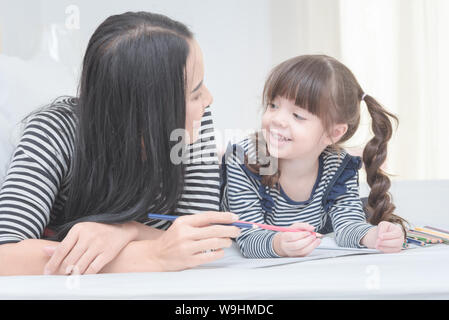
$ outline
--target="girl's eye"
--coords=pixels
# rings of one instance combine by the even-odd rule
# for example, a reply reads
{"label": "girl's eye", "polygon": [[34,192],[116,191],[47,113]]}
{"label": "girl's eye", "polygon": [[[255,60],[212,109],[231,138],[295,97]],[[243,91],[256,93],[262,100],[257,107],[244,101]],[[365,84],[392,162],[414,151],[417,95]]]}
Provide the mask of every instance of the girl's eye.
{"label": "girl's eye", "polygon": [[276,105],[271,103],[270,105],[269,103],[269,107],[272,109],[274,109],[278,107]]}
{"label": "girl's eye", "polygon": [[295,113],[293,114],[296,119],[300,120],[304,120],[306,119],[302,117]]}

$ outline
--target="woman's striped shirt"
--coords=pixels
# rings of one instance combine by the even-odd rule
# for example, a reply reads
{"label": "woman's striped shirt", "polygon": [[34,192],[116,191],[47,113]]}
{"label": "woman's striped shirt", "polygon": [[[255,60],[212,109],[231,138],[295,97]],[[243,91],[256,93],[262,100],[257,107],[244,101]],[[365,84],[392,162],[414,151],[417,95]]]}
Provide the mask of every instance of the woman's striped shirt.
{"label": "woman's striped shirt", "polygon": [[[42,238],[45,228],[53,228],[59,225],[64,206],[67,199],[72,167],[75,133],[77,120],[73,110],[76,105],[76,98],[63,98],[58,100],[49,107],[32,115],[27,122],[19,143],[14,153],[0,192],[0,244],[19,242],[25,239],[33,239]],[[220,183],[219,167],[210,107],[207,107],[203,116],[198,141],[187,147],[184,190],[176,210],[178,214],[192,214],[207,211],[219,211]],[[144,223],[164,230],[170,226],[171,222],[150,220]]]}
{"label": "woman's striped shirt", "polygon": [[[367,223],[361,200],[359,197],[358,172],[361,166],[361,158],[352,156],[344,151],[336,152],[327,147],[319,157],[319,172],[309,200],[298,202],[289,198],[282,188],[271,188],[261,183],[261,176],[249,170],[244,163],[244,155],[248,155],[250,159],[254,159],[255,153],[254,143],[248,138],[235,145],[229,147],[224,157],[222,172],[223,193],[221,202],[222,210],[230,211],[239,215],[241,220],[287,227],[297,222],[305,222],[315,226],[315,230],[322,233],[335,232],[336,241],[339,246],[361,248],[360,240],[373,226]],[[275,232],[261,229],[244,229],[236,240],[243,255],[249,258],[271,258],[280,256],[274,251],[272,243]]]}

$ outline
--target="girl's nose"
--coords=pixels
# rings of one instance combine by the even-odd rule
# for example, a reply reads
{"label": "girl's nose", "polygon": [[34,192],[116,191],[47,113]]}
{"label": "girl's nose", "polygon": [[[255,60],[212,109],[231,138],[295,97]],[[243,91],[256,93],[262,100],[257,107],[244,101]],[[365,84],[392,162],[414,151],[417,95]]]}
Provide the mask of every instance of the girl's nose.
{"label": "girl's nose", "polygon": [[287,122],[284,115],[281,114],[283,113],[280,113],[275,116],[274,117],[272,121],[275,126],[283,127],[283,128],[287,127]]}

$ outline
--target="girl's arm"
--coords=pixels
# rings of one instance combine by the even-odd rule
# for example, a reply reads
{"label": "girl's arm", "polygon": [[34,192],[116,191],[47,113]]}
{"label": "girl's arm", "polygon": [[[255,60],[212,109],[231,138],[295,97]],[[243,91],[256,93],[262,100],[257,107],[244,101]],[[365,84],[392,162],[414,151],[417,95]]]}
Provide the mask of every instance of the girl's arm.
{"label": "girl's arm", "polygon": [[340,246],[344,247],[361,248],[365,247],[364,243],[362,240],[369,231],[375,227],[367,222],[362,203],[359,195],[358,176],[358,171],[356,174],[345,182],[347,188],[347,192],[337,197],[329,212],[335,234],[336,243]]}
{"label": "girl's arm", "polygon": [[369,248],[374,248],[386,253],[392,253],[399,252],[402,250],[404,239],[404,234],[401,226],[392,223],[387,221],[382,221],[374,228],[370,229],[367,233],[362,239],[361,244]]}
{"label": "girl's arm", "polygon": [[[226,182],[222,202],[222,209],[238,214],[240,220],[249,221],[259,223],[265,223],[261,204],[256,187],[240,165],[244,163],[241,156],[244,152],[241,146],[237,144],[237,150],[231,153],[232,149],[228,149],[225,156],[226,158]],[[241,235],[236,239],[242,253],[246,258],[269,258],[280,257],[274,248],[273,243],[276,232],[259,229],[242,229]]]}

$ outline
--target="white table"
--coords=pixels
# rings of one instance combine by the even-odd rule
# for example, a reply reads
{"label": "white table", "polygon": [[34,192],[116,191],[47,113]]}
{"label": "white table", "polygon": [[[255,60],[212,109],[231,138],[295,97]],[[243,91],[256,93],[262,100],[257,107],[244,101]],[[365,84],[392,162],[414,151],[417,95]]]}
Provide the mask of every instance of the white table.
{"label": "white table", "polygon": [[[397,254],[376,254],[349,256],[255,269],[217,268],[206,269],[200,268],[180,272],[160,273],[107,274],[79,276],[28,276],[0,277],[0,299],[187,299],[318,299],[449,299],[449,245],[443,244],[403,251]],[[449,181],[436,181],[432,183],[426,182],[405,182],[393,185],[392,189],[397,202],[398,213],[419,225],[427,224],[449,229],[449,210],[445,202],[449,194]]]}
{"label": "white table", "polygon": [[395,254],[381,254],[349,256],[255,269],[216,268],[212,269],[193,269],[180,272],[156,273],[107,274],[76,276],[17,276],[0,278],[0,299],[165,299],[169,300],[186,299],[230,299],[234,300],[247,299],[423,299],[449,299],[449,278],[447,270],[449,263],[449,245],[437,245],[432,247],[414,249]]}

